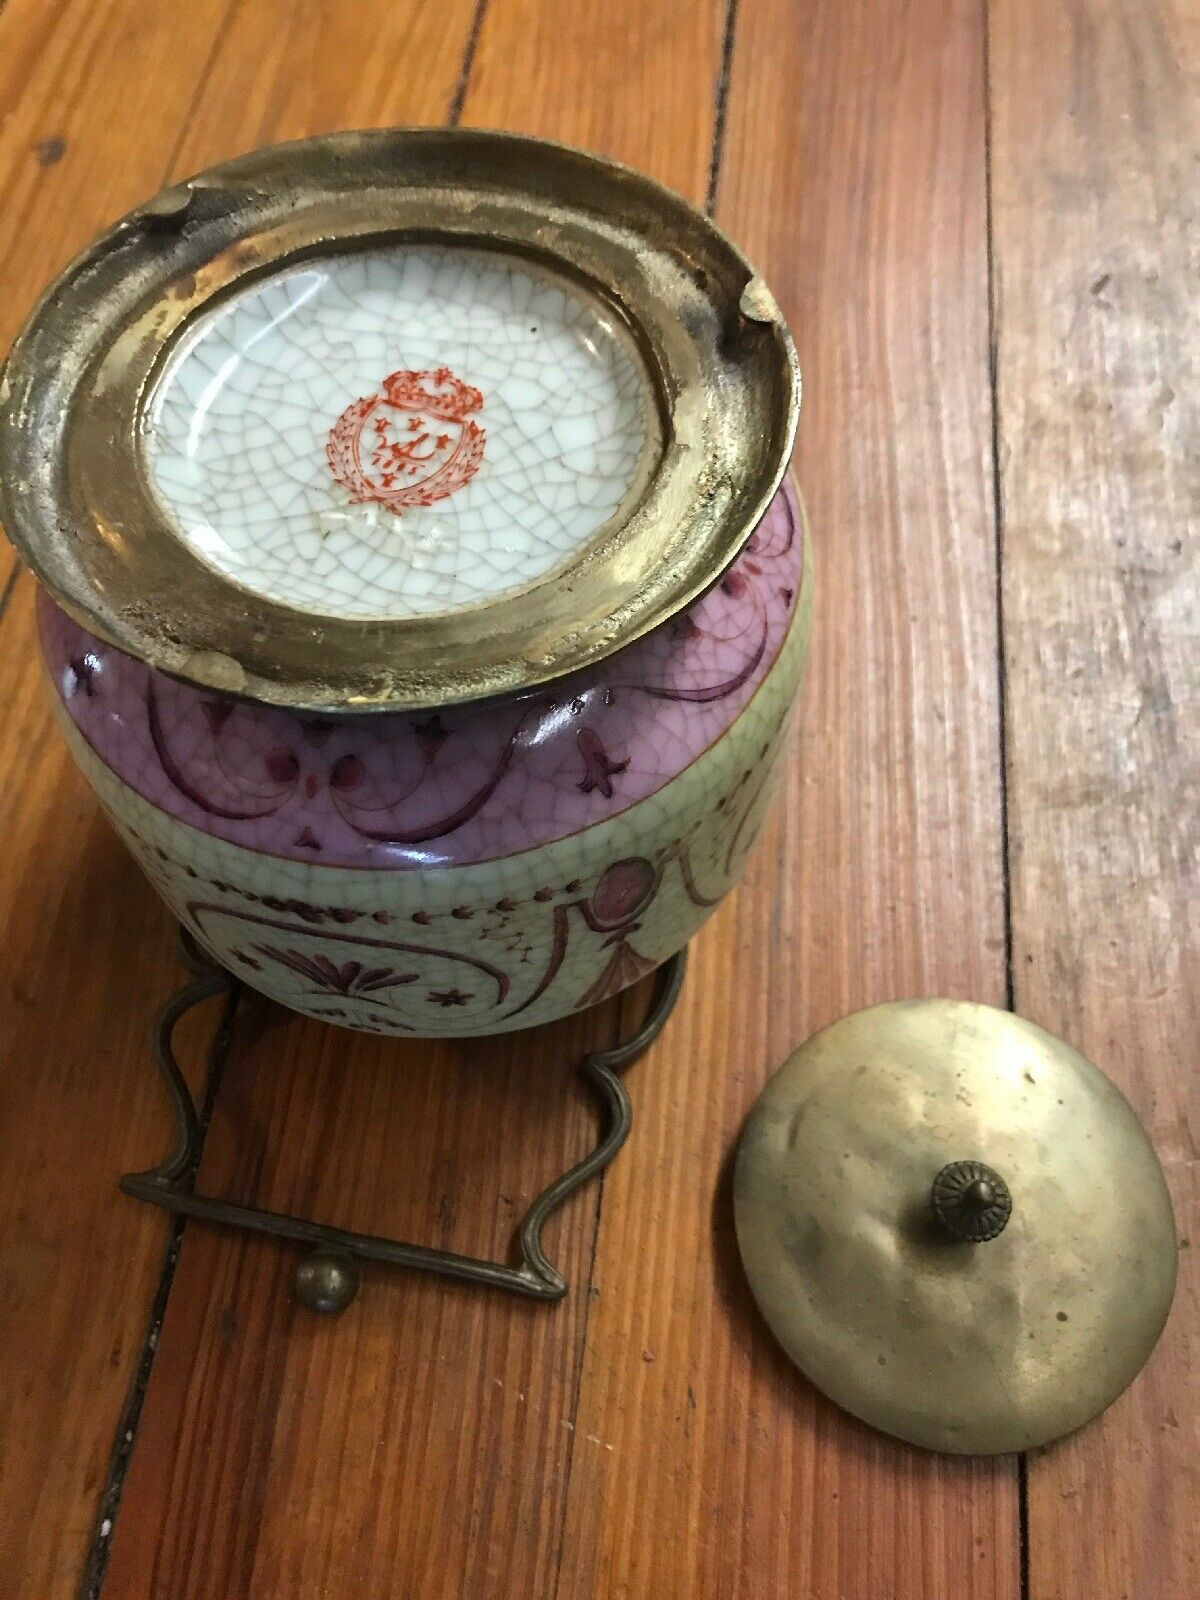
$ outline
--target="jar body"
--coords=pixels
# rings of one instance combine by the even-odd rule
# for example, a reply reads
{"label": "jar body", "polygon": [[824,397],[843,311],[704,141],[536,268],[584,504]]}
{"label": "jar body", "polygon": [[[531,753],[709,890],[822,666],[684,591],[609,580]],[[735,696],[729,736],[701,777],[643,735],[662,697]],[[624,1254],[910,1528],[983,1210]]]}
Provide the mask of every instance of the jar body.
{"label": "jar body", "polygon": [[41,636],[60,720],[76,761],[139,863],[180,921],[218,961],[255,989],[305,1014],[376,1033],[434,1036],[490,1034],[549,1021],[616,994],[683,947],[737,879],[768,804],[807,645],[811,589],[803,519],[792,487],[785,486],[722,583],[681,615],[601,665],[528,696],[430,713],[321,718],[227,701],[173,681],[96,640],[44,599]]}

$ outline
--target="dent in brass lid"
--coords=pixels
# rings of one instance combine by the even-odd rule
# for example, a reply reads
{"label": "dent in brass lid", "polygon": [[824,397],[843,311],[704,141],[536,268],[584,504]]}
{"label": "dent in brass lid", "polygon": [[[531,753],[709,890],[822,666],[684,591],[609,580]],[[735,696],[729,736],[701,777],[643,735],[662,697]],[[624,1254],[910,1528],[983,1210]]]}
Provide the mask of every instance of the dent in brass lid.
{"label": "dent in brass lid", "polygon": [[792,343],[773,298],[739,250],[685,201],[630,169],[548,142],[471,130],[420,129],[331,135],[247,154],[164,192],[98,239],[51,287],[14,345],[0,381],[0,522],[53,596],[84,626],[154,666],[212,688],[299,708],[344,710],[430,706],[519,690],[590,664],[646,633],[713,584],[749,537],[783,476],[794,435],[800,387]]}
{"label": "dent in brass lid", "polygon": [[879,1429],[933,1450],[976,1454],[1019,1451],[1050,1442],[1090,1421],[1121,1393],[1147,1361],[1165,1322],[1174,1291],[1177,1255],[1172,1206],[1155,1151],[1128,1103],[1104,1075],[1070,1047],[1027,1021],[984,1005],[938,999],[884,1004],[849,1016],[814,1036],[794,1053],[766,1087],[743,1132],[736,1163],[735,1212],[739,1246],[752,1291],[775,1336],[805,1374],[838,1404]]}

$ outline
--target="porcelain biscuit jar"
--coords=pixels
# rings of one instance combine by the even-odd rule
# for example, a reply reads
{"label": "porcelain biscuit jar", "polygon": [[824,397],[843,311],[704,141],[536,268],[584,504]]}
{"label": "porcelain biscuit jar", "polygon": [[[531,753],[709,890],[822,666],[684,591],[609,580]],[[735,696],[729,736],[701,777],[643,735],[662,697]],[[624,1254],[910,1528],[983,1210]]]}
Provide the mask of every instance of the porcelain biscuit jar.
{"label": "porcelain biscuit jar", "polygon": [[486,1034],[545,1022],[615,994],[679,951],[736,880],[763,817],[807,646],[810,585],[802,509],[785,475],[800,399],[793,345],[769,291],[737,248],[681,199],[631,171],[566,148],[496,133],[415,130],[330,136],[253,153],[169,189],[105,233],[50,288],[14,345],[0,379],[0,521],[41,582],[40,637],[60,721],[74,758],[147,875],[200,947],[245,982],[298,1011],[375,1033]]}

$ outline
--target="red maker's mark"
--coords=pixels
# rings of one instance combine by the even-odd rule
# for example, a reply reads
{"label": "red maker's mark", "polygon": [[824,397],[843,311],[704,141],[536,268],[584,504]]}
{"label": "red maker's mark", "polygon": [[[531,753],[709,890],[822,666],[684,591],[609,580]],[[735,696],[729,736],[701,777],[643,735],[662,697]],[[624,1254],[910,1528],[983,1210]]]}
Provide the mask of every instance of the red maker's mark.
{"label": "red maker's mark", "polygon": [[450,495],[467,484],[477,471],[483,456],[486,434],[472,416],[484,406],[482,392],[458,379],[448,368],[394,372],[384,380],[382,392],[363,397],[349,405],[330,430],[325,454],[334,479],[346,490],[352,504],[375,502],[398,514],[409,507],[427,506]]}

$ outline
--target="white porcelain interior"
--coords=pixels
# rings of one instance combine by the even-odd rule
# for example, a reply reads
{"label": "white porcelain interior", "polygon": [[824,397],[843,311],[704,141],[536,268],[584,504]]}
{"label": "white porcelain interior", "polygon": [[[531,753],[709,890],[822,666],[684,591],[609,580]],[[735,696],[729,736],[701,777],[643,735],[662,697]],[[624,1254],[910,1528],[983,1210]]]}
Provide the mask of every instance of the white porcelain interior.
{"label": "white porcelain interior", "polygon": [[479,248],[397,244],[303,261],[262,279],[202,312],[171,351],[142,411],[143,446],[153,489],[176,531],[206,561],[248,589],[301,609],[328,615],[397,618],[453,611],[529,585],[575,555],[642,492],[660,450],[656,408],[640,355],[620,319],[599,300],[527,263]]}

